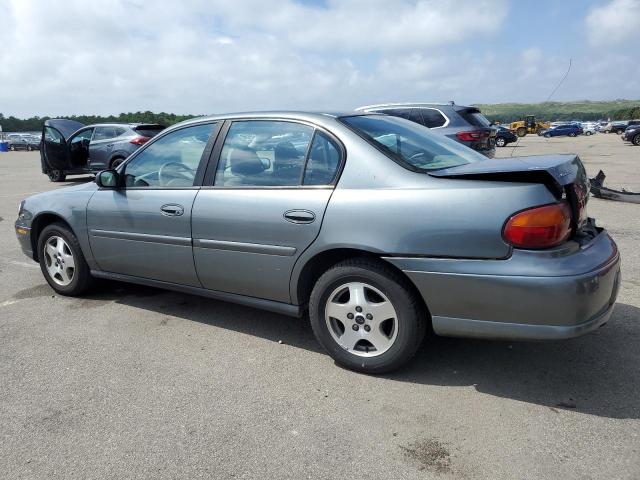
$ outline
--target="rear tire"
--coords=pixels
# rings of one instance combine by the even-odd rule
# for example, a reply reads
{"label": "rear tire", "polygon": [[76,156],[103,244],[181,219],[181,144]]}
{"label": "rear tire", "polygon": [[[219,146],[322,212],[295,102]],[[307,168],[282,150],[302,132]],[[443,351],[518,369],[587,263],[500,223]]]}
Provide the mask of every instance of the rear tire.
{"label": "rear tire", "polygon": [[522,137],[526,136],[527,132],[526,128],[522,127],[521,127],[516,130],[516,133],[518,137]]}
{"label": "rear tire", "polygon": [[400,367],[412,358],[421,344],[425,335],[428,319],[417,296],[406,279],[380,261],[365,259],[352,259],[338,263],[323,274],[316,283],[311,294],[309,305],[310,320],[316,338],[338,365],[355,371],[374,374],[389,372]]}
{"label": "rear tire", "polygon": [[636,134],[631,141],[633,145],[640,146],[640,134]]}
{"label": "rear tire", "polygon": [[574,133],[569,133],[569,137],[576,137],[576,134]]}
{"label": "rear tire", "polygon": [[76,237],[67,226],[61,223],[53,223],[43,229],[38,240],[38,257],[42,273],[49,284],[57,293],[67,296],[78,296],[90,288],[94,282],[78,241]]}
{"label": "rear tire", "polygon": [[115,169],[124,162],[125,159],[123,158],[118,157],[118,158],[113,159],[110,164],[110,168],[113,169]]}
{"label": "rear tire", "polygon": [[500,137],[498,137],[495,142],[497,147],[504,147],[506,144],[506,142],[504,138]]}
{"label": "rear tire", "polygon": [[66,176],[63,171],[59,170],[48,170],[47,174],[51,182],[61,182],[65,181],[66,177]]}

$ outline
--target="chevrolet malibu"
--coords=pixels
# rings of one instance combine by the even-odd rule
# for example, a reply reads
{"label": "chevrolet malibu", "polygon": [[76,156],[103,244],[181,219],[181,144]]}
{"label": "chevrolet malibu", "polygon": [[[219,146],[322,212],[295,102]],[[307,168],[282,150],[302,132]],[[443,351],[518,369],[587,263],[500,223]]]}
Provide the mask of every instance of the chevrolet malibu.
{"label": "chevrolet malibu", "polygon": [[76,296],[86,291],[98,277],[171,289],[301,317],[307,310],[317,339],[338,364],[357,371],[380,373],[398,368],[414,355],[427,331],[444,336],[523,340],[565,339],[593,331],[609,320],[618,290],[620,257],[614,240],[586,214],[588,179],[577,155],[553,155],[492,160],[410,121],[380,114],[322,114],[281,112],[216,116],[180,123],[156,136],[117,168],[99,172],[94,182],[31,196],[21,203],[15,229],[24,253],[38,263],[46,280],[58,294]]}

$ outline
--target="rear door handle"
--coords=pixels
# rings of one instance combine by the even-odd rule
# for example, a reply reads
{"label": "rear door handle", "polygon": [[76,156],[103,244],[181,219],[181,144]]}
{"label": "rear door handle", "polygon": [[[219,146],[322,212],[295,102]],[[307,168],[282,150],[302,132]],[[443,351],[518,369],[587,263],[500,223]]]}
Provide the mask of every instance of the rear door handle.
{"label": "rear door handle", "polygon": [[314,223],[316,216],[312,211],[299,209],[293,209],[295,210],[290,210],[284,213],[284,219],[291,223],[301,224],[305,224]]}
{"label": "rear door handle", "polygon": [[160,209],[162,214],[166,216],[179,216],[183,215],[184,211],[184,207],[182,205],[174,204],[164,204]]}

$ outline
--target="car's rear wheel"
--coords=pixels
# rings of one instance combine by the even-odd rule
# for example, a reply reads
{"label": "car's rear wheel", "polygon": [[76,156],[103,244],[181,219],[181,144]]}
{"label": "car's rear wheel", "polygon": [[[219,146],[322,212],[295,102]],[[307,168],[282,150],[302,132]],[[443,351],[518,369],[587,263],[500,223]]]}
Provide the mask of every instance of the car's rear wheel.
{"label": "car's rear wheel", "polygon": [[93,280],[78,241],[74,234],[64,225],[60,223],[54,223],[44,228],[39,237],[38,244],[38,257],[42,272],[50,286],[59,294],[71,296],[79,295],[91,287]]}
{"label": "car's rear wheel", "polygon": [[506,142],[504,138],[500,137],[499,136],[496,140],[496,146],[500,147],[504,147],[506,144]]}
{"label": "car's rear wheel", "polygon": [[569,133],[569,137],[575,137],[576,135],[576,134],[572,132],[573,133]]}
{"label": "car's rear wheel", "polygon": [[8,148],[12,151],[15,151],[15,149],[16,151],[15,146],[12,145]]}
{"label": "car's rear wheel", "polygon": [[324,273],[315,284],[310,298],[309,309],[311,324],[316,337],[332,358],[340,365],[353,370],[368,373],[382,373],[397,369],[413,357],[424,337],[427,323],[427,315],[407,281],[394,271],[377,260],[354,259],[341,262]]}
{"label": "car's rear wheel", "polygon": [[51,182],[63,182],[66,178],[66,176],[63,171],[59,170],[49,170],[47,173],[48,176]]}
{"label": "car's rear wheel", "polygon": [[637,146],[640,146],[640,134],[637,134],[633,137],[632,142],[633,144]]}
{"label": "car's rear wheel", "polygon": [[117,167],[123,163],[125,159],[123,158],[118,157],[118,158],[113,159],[110,164],[110,168],[113,169],[117,168]]}

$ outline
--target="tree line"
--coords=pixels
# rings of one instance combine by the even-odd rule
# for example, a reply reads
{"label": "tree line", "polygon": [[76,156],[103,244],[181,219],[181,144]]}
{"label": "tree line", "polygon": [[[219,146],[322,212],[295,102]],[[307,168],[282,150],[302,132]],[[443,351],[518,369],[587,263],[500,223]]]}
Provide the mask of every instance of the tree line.
{"label": "tree line", "polygon": [[179,115],[164,112],[156,113],[149,111],[137,112],[121,113],[117,115],[102,116],[98,115],[76,115],[60,117],[50,117],[46,116],[42,117],[35,116],[27,119],[22,119],[11,116],[6,117],[0,112],[0,124],[4,132],[19,132],[38,131],[42,130],[43,123],[50,118],[67,118],[81,123],[86,125],[98,123],[156,123],[168,126],[195,117],[194,115]]}

